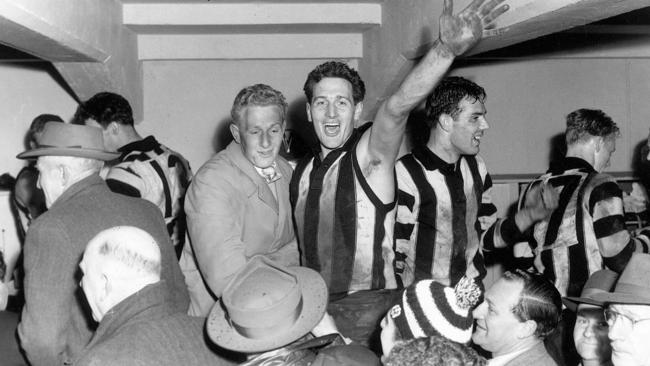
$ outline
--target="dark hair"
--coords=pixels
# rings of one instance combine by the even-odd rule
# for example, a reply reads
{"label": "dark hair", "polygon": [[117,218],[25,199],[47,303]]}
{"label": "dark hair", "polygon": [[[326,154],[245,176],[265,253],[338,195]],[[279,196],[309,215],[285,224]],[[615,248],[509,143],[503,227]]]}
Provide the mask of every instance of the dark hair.
{"label": "dark hair", "polygon": [[36,141],[36,135],[42,132],[46,123],[49,122],[59,122],[63,123],[64,122],[62,118],[56,115],[50,114],[41,114],[34,118],[31,124],[27,133],[27,139],[38,145],[38,141]]}
{"label": "dark hair", "polygon": [[487,360],[469,346],[454,342],[442,336],[432,336],[425,338],[419,338],[401,342],[397,342],[391,351],[386,357],[384,361],[384,366],[426,366],[430,365],[461,366],[478,366],[487,365]]}
{"label": "dark hair", "polygon": [[606,137],[610,136],[614,137],[618,137],[620,131],[615,122],[606,114],[602,110],[586,109],[579,109],[567,115],[566,120],[566,144],[570,145],[580,140],[595,136]]}
{"label": "dark hair", "polygon": [[485,90],[482,87],[471,81],[462,77],[454,76],[443,78],[427,98],[425,110],[426,110],[427,124],[430,128],[435,128],[440,115],[448,114],[455,120],[460,112],[459,103],[465,98],[470,98],[473,102],[478,101],[484,103],[486,96]]}
{"label": "dark hair", "polygon": [[314,85],[321,81],[324,78],[341,78],[346,80],[351,83],[352,87],[354,104],[361,102],[365,96],[365,85],[358,73],[343,62],[335,61],[328,61],[318,66],[310,72],[304,85],[303,89],[308,103],[312,101]]}
{"label": "dark hair", "polygon": [[118,94],[109,92],[102,92],[96,94],[78,107],[72,120],[73,124],[83,125],[88,119],[92,119],[99,123],[105,129],[112,121],[124,125],[134,125],[132,109],[129,103],[125,98]]}
{"label": "dark hair", "polygon": [[241,112],[244,108],[251,105],[258,106],[276,106],[280,109],[282,122],[284,122],[288,105],[282,93],[267,85],[263,84],[256,84],[244,88],[239,92],[235,98],[231,111],[232,122],[238,124]]}
{"label": "dark hair", "polygon": [[513,314],[522,322],[530,320],[534,321],[537,325],[534,335],[541,339],[543,339],[551,333],[557,326],[560,320],[562,305],[561,296],[553,284],[540,274],[528,272],[519,269],[513,272],[508,271],[504,273],[503,278],[510,281],[517,281],[522,283],[523,285],[517,304],[512,309]]}

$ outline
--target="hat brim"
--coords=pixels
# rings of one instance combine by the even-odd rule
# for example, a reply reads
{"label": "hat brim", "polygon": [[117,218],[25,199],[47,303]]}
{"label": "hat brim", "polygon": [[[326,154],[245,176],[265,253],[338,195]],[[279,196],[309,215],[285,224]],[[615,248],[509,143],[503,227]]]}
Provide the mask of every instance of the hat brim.
{"label": "hat brim", "polygon": [[24,159],[37,158],[41,156],[66,156],[86,158],[107,161],[113,160],[119,157],[121,153],[100,150],[81,148],[46,147],[42,147],[26,151],[17,155],[17,159]]}
{"label": "hat brim", "polygon": [[292,327],[285,331],[270,335],[268,338],[253,339],[240,334],[231,325],[221,301],[216,302],[207,317],[207,332],[213,342],[221,347],[235,351],[246,353],[264,352],[282,347],[298,339],[308,333],[322,318],[328,304],[328,290],[323,278],[315,271],[305,267],[290,267],[296,276],[302,292],[302,299],[303,303],[301,312]]}
{"label": "hat brim", "polygon": [[596,299],[585,297],[564,297],[562,300],[564,304],[567,308],[573,312],[576,312],[577,308],[579,304],[586,304],[598,306],[604,306],[604,302],[595,300]]}
{"label": "hat brim", "polygon": [[650,305],[650,295],[642,296],[633,294],[616,292],[609,293],[593,294],[594,300],[599,301],[603,303],[624,304],[646,305]]}

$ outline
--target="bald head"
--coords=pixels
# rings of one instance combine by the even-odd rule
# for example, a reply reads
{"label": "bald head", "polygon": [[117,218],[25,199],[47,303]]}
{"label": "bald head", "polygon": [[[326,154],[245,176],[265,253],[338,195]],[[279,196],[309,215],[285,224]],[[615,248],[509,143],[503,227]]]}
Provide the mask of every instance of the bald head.
{"label": "bald head", "polygon": [[92,253],[99,256],[100,260],[106,264],[110,262],[114,265],[123,266],[129,275],[136,276],[152,276],[160,279],[160,271],[161,254],[157,243],[151,235],[143,230],[135,227],[125,226],[119,226],[102,231],[89,242],[86,249],[86,253]]}
{"label": "bald head", "polygon": [[160,281],[161,265],[161,256],[159,246],[150,234],[136,227],[120,226],[105,230],[96,235],[87,245],[80,267],[83,273],[81,284],[96,321],[101,321],[105,313],[120,302],[146,286]]}

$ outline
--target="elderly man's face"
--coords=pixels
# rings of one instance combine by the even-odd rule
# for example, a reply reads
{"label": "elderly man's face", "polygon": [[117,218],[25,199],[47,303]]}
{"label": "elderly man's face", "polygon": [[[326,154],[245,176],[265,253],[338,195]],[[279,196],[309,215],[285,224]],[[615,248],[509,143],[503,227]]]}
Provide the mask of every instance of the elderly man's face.
{"label": "elderly man's face", "polygon": [[612,351],[612,360],[615,366],[646,366],[650,365],[650,305],[631,305],[615,304],[609,306],[610,316],[608,320],[609,328],[609,337],[611,341]]}
{"label": "elderly man's face", "polygon": [[39,176],[37,186],[43,190],[46,202],[46,207],[50,208],[54,202],[58,199],[65,190],[63,166],[56,164],[55,157],[46,156],[42,156],[38,158],[36,166],[39,172]]}
{"label": "elderly man's face", "polygon": [[608,333],[609,328],[604,316],[602,307],[588,304],[579,304],[577,311],[576,322],[574,327],[573,336],[576,349],[583,360],[591,360],[603,363],[610,360],[611,354],[611,348]]}
{"label": "elderly man's face", "polygon": [[273,105],[271,106],[249,106],[244,108],[240,113],[240,119],[238,124],[231,124],[231,132],[236,142],[240,144],[243,152],[245,156],[251,163],[259,168],[265,168],[271,166],[275,161],[281,148],[284,131],[284,123],[281,111],[279,107]]}
{"label": "elderly man's face", "polygon": [[524,323],[519,320],[513,313],[513,309],[518,302],[523,286],[522,282],[507,280],[502,278],[496,282],[486,291],[484,301],[474,310],[473,315],[476,320],[475,330],[472,336],[473,342],[486,350],[492,352],[493,357],[516,351],[519,341],[520,329]]}

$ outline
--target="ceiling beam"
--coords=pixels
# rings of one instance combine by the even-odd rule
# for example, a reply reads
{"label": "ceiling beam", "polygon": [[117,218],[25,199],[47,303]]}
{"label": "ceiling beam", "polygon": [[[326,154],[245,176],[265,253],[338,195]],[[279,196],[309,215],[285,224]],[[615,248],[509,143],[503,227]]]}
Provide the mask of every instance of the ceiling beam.
{"label": "ceiling beam", "polygon": [[138,56],[140,60],[181,60],[204,59],[315,59],[321,58],[330,59],[340,58],[345,59],[363,57],[363,37],[361,33],[330,34],[226,34],[204,35],[139,35],[138,44]]}
{"label": "ceiling beam", "polygon": [[43,0],[0,0],[0,43],[30,54],[51,62],[70,86],[76,99],[82,101],[101,91],[112,91],[123,95],[131,102],[136,120],[142,120],[142,80],[139,63],[137,59],[137,38],[133,32],[122,26],[122,3],[117,0],[95,0],[73,1]]}
{"label": "ceiling beam", "polygon": [[193,27],[198,30],[204,27],[211,29],[217,26],[235,27],[258,26],[286,26],[284,30],[291,31],[291,26],[298,25],[350,25],[364,29],[370,26],[381,24],[382,5],[380,3],[347,1],[334,3],[322,2],[253,2],[231,3],[214,2],[202,3],[185,2],[141,3],[123,3],[123,24],[140,33],[147,33],[154,28],[156,32],[164,32],[163,27],[169,29],[188,27]]}

